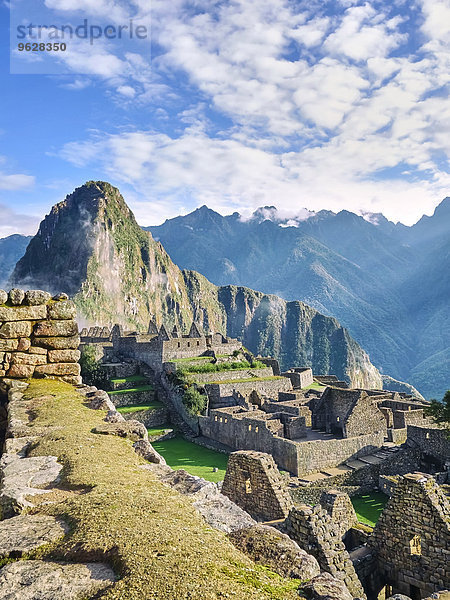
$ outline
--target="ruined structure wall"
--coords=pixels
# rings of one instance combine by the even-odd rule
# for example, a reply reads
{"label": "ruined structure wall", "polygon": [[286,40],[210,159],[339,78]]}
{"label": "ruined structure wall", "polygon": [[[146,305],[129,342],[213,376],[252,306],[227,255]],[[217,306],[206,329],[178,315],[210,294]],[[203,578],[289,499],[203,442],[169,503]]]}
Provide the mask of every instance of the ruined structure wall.
{"label": "ruined structure wall", "polygon": [[258,520],[267,521],[285,519],[288,515],[293,503],[287,490],[286,484],[279,472],[272,457],[266,453],[250,451],[239,451],[231,454],[221,492]]}
{"label": "ruined structure wall", "polygon": [[412,410],[393,410],[393,425],[395,429],[399,429],[407,427],[409,425],[426,425],[432,422],[424,415],[423,409],[414,409]]}
{"label": "ruined structure wall", "polygon": [[234,418],[219,411],[212,410],[208,417],[199,416],[199,424],[202,435],[211,438],[237,450],[254,450],[271,454],[279,467],[295,475],[298,475],[297,448],[296,443],[286,439],[275,436],[273,432],[268,429],[264,420],[258,420]]}
{"label": "ruined structure wall", "polygon": [[349,555],[341,539],[341,531],[338,524],[334,522],[331,516],[319,505],[312,507],[305,505],[300,505],[292,509],[287,520],[287,528],[290,536],[299,546],[317,559],[321,569],[342,580],[345,584],[353,597],[366,598],[362,585],[359,580]]}
{"label": "ruined structure wall", "polygon": [[377,550],[378,558],[378,568],[386,583],[391,584],[396,592],[410,596],[419,594],[422,599],[434,592],[448,588],[450,584],[450,504],[442,491],[431,476],[418,473],[405,475],[401,478],[380,518],[368,543]]}
{"label": "ruined structure wall", "polygon": [[220,403],[220,398],[232,396],[234,388],[238,390],[244,397],[250,395],[254,391],[261,395],[272,397],[276,397],[278,391],[287,391],[291,389],[291,384],[290,380],[286,378],[276,379],[259,381],[257,380],[248,382],[238,383],[208,384],[208,393],[211,403]]}
{"label": "ruined structure wall", "polygon": [[255,369],[229,370],[206,373],[192,373],[188,375],[189,378],[197,383],[206,383],[214,381],[228,381],[232,378],[243,379],[254,377],[268,377],[273,376],[273,372],[271,368],[265,368]]}
{"label": "ruined structure wall", "polygon": [[352,437],[366,434],[368,432],[383,432],[384,437],[386,434],[387,426],[385,418],[379,409],[376,402],[369,397],[363,397],[357,401],[344,425],[344,437]]}
{"label": "ruined structure wall", "polygon": [[443,465],[450,460],[450,440],[447,436],[447,432],[444,428],[430,427],[422,427],[409,425],[407,429],[407,438],[409,443],[420,448],[421,452],[432,456],[441,462]]}
{"label": "ruined structure wall", "polygon": [[0,289],[0,378],[23,379],[34,377],[49,377],[61,379],[72,384],[81,384],[78,347],[80,341],[77,324],[75,320],[76,312],[74,304],[64,294],[53,298],[49,293],[37,290],[25,292],[14,288],[8,294]]}
{"label": "ruined structure wall", "polygon": [[352,438],[308,441],[302,442],[297,444],[297,462],[299,474],[306,474],[315,472],[326,468],[333,467],[351,458],[355,458],[369,454],[384,444],[384,432],[377,432]]}

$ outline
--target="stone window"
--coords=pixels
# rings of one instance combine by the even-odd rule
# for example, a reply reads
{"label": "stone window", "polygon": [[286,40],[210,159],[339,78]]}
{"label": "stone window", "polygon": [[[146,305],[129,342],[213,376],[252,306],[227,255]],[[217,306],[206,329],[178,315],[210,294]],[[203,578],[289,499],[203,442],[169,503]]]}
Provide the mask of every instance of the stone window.
{"label": "stone window", "polygon": [[190,342],[187,342],[187,347],[190,347]]}
{"label": "stone window", "polygon": [[430,439],[430,434],[428,431],[426,434],[426,439]]}
{"label": "stone window", "polygon": [[422,552],[421,551],[421,539],[420,535],[415,535],[410,541],[410,554],[412,555],[416,555],[421,556]]}
{"label": "stone window", "polygon": [[220,423],[224,422],[223,421],[222,416],[220,419]]}
{"label": "stone window", "polygon": [[337,416],[337,422],[340,422],[340,418],[341,417]]}
{"label": "stone window", "polygon": [[259,430],[259,428],[257,425],[255,428],[255,429],[256,434]]}
{"label": "stone window", "polygon": [[246,479],[245,484],[245,490],[246,494],[251,494],[252,492],[251,480],[250,479]]}
{"label": "stone window", "polygon": [[217,414],[214,418],[214,421],[217,421],[218,419]]}
{"label": "stone window", "polygon": [[252,430],[252,426],[250,425],[248,425],[248,431],[251,431]]}
{"label": "stone window", "polygon": [[200,344],[200,341],[197,341],[197,346],[201,345]]}
{"label": "stone window", "polygon": [[178,348],[182,347],[181,346],[181,344],[179,341],[177,344]]}

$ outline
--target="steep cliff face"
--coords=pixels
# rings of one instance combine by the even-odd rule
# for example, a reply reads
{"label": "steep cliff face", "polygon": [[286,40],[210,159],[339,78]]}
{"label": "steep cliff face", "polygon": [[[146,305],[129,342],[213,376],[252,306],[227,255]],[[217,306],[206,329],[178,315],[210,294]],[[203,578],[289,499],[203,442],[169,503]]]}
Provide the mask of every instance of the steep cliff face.
{"label": "steep cliff face", "polygon": [[74,298],[81,318],[88,324],[121,324],[144,331],[150,317],[154,315],[170,329],[176,324],[186,332],[193,319],[202,324],[205,331],[218,331],[240,339],[252,352],[279,357],[284,368],[294,365],[311,365],[316,373],[333,373],[357,386],[381,387],[381,377],[367,355],[336,320],[325,316],[302,302],[287,302],[278,297],[235,286],[216,287],[196,271],[181,271],[171,260],[160,243],[153,240],[150,233],[141,230],[118,190],[105,182],[88,182],[56,205],[41,224],[38,234],[31,241],[24,257],[18,262],[11,278],[11,284],[66,292]]}

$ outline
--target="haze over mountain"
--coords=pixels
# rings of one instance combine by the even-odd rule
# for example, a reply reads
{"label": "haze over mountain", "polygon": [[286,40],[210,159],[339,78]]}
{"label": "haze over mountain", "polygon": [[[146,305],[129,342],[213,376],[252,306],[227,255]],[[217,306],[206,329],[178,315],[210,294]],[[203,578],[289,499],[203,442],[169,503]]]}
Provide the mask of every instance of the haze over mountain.
{"label": "haze over mountain", "polygon": [[380,214],[360,216],[348,211],[311,213],[305,210],[301,211],[298,218],[280,216],[275,207],[261,207],[246,221],[237,213],[225,217],[204,206],[187,215],[168,220],[163,225],[145,228],[161,241],[176,264],[183,268],[197,269],[217,285],[229,284],[244,285],[281,296],[287,300],[300,299],[325,314],[335,316],[369,353],[375,365],[383,372],[413,384],[426,396],[441,397],[449,385],[448,374],[450,370],[450,316],[449,305],[450,283],[450,198],[445,198],[431,217],[425,216],[412,227],[390,222]]}
{"label": "haze over mountain", "polygon": [[142,230],[117,189],[105,182],[88,182],[57,204],[42,222],[37,234],[31,241],[24,256],[17,264],[11,278],[11,284],[66,292],[74,297],[81,317],[86,324],[110,325],[116,322],[145,331],[151,316],[156,315],[160,326],[163,321],[169,330],[176,324],[185,333],[194,319],[206,330],[218,331],[241,340],[252,352],[276,355],[285,367],[295,365],[311,365],[316,373],[333,373],[357,386],[382,387],[381,378],[366,353],[334,318],[325,316],[303,303],[296,301],[287,302],[275,296],[232,285],[217,287],[196,271],[181,271],[172,261],[161,244],[153,239],[150,233]]}
{"label": "haze over mountain", "polygon": [[8,279],[18,260],[22,257],[31,238],[31,236],[25,236],[17,234],[0,239],[0,287],[4,287]]}

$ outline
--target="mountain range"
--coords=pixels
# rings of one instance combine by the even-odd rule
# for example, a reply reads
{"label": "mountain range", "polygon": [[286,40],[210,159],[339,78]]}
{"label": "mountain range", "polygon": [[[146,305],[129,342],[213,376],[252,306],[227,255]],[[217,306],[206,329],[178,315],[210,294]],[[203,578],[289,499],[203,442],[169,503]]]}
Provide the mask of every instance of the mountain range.
{"label": "mountain range", "polygon": [[330,211],[311,212],[303,210],[300,218],[283,219],[274,206],[259,208],[248,220],[237,214],[223,216],[204,206],[187,215],[168,220],[162,225],[147,228],[163,245],[178,266],[199,271],[215,284],[246,285],[269,294],[276,294],[288,301],[299,299],[326,315],[335,316],[369,353],[372,361],[382,372],[413,384],[427,397],[442,397],[449,384],[450,360],[450,313],[449,306],[450,284],[450,198],[445,198],[431,217],[424,216],[413,227],[392,223],[381,214],[360,216],[344,210],[336,214]]}
{"label": "mountain range", "polygon": [[23,257],[19,260],[10,278],[10,285],[43,288],[55,292],[64,291],[75,299],[82,325],[111,325],[117,322],[127,327],[145,332],[150,318],[156,316],[159,325],[164,323],[169,330],[175,325],[186,334],[193,320],[205,331],[219,332],[240,339],[253,353],[277,356],[284,367],[296,365],[312,366],[315,373],[332,373],[356,386],[382,387],[380,374],[362,348],[336,320],[297,300],[286,301],[274,295],[258,292],[241,285],[216,286],[195,270],[182,270],[173,262],[161,243],[140,227],[119,191],[108,183],[91,181],[77,189],[54,207],[41,223],[37,234],[30,242]]}

